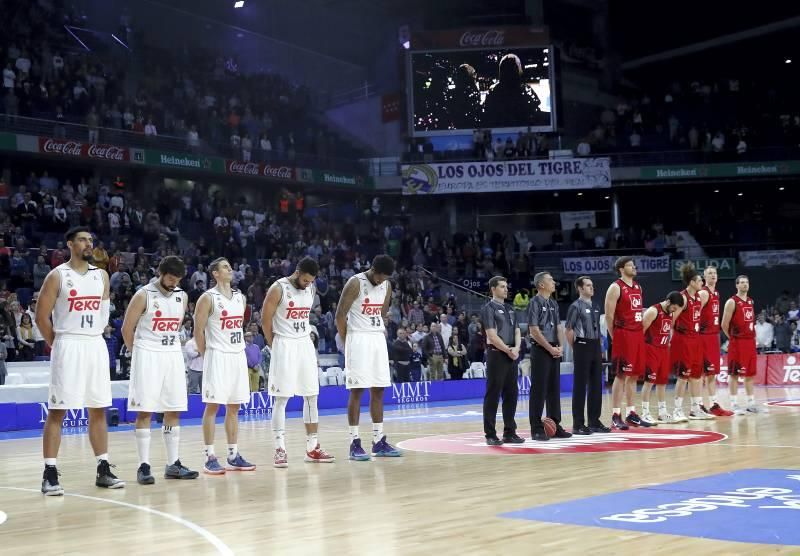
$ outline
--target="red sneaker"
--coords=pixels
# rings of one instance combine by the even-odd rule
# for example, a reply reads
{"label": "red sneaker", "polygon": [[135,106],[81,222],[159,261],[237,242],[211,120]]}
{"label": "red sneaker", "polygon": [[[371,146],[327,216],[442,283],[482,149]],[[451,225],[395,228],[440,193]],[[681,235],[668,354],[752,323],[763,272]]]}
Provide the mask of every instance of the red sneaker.
{"label": "red sneaker", "polygon": [[710,413],[716,416],[725,417],[732,416],[734,413],[731,411],[723,409],[717,402],[710,409]]}
{"label": "red sneaker", "polygon": [[283,448],[276,448],[274,456],[274,468],[288,468],[288,460],[286,452]]}
{"label": "red sneaker", "polygon": [[318,443],[316,447],[313,451],[306,453],[304,460],[305,462],[316,463],[332,463],[335,461],[335,457],[321,449]]}

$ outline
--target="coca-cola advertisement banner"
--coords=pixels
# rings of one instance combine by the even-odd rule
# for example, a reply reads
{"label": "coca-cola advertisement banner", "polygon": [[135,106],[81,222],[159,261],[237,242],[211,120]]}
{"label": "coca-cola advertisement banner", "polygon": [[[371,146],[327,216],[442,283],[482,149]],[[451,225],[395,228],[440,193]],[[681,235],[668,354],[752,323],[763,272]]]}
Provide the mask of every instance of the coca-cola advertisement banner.
{"label": "coca-cola advertisement banner", "polygon": [[254,162],[246,162],[235,160],[226,160],[225,168],[227,174],[251,177],[263,177],[278,180],[286,180],[290,181],[295,180],[296,173],[294,167],[285,165]]}
{"label": "coca-cola advertisement banner", "polygon": [[81,158],[85,158],[118,162],[126,162],[131,160],[129,148],[111,145],[101,144],[96,144],[84,142],[44,137],[38,137],[39,153]]}
{"label": "coca-cola advertisement banner", "polygon": [[493,27],[464,28],[451,30],[412,33],[411,44],[411,50],[470,48],[501,47],[544,46],[550,43],[549,31],[542,27],[514,26],[497,26]]}

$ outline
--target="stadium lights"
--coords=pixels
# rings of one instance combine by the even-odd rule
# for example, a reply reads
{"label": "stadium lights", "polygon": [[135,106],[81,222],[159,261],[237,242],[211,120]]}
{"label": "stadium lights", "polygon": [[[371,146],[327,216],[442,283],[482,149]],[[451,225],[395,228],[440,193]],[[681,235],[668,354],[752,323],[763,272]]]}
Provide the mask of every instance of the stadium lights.
{"label": "stadium lights", "polygon": [[743,192],[740,192],[736,195],[740,197],[743,196]]}
{"label": "stadium lights", "polygon": [[245,3],[244,0],[238,0],[234,2],[234,8],[243,8]]}
{"label": "stadium lights", "polygon": [[715,193],[719,193],[720,191],[719,189],[715,189],[714,192]]}
{"label": "stadium lights", "polygon": [[783,187],[782,185],[780,188],[779,186],[779,191],[784,191],[785,189],[784,185]]}
{"label": "stadium lights", "polygon": [[785,60],[785,64],[791,64],[792,62],[793,61],[789,58],[788,58],[786,59]]}
{"label": "stadium lights", "polygon": [[403,48],[407,50],[410,49],[411,44],[410,41],[404,41],[402,44]]}

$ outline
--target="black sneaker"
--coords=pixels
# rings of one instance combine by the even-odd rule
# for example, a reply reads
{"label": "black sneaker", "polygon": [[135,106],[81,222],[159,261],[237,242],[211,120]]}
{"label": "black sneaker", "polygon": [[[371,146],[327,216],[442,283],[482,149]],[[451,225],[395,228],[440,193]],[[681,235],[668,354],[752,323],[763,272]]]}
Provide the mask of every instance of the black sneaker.
{"label": "black sneaker", "polygon": [[535,441],[549,441],[550,437],[548,436],[544,430],[538,430],[534,432],[532,432],[532,439]]}
{"label": "black sneaker", "polygon": [[486,440],[486,444],[489,446],[498,446],[503,445],[503,441],[499,439],[499,438],[495,436],[496,437],[487,437]]}
{"label": "black sneaker", "polygon": [[60,474],[57,470],[56,466],[45,465],[41,489],[42,493],[46,496],[61,496],[64,494],[64,490],[59,483],[58,477]]}
{"label": "black sneaker", "polygon": [[607,427],[600,422],[598,422],[592,426],[589,427],[589,430],[593,433],[611,433],[611,428]]}
{"label": "black sneaker", "polygon": [[623,421],[619,413],[614,413],[612,417],[612,426],[611,424],[612,429],[623,430],[628,430],[629,426]]}
{"label": "black sneaker", "polygon": [[165,466],[165,479],[176,479],[183,480],[196,479],[199,475],[198,471],[193,471],[182,465],[179,459],[174,462],[174,464]]}
{"label": "black sneaker", "polygon": [[589,427],[585,426],[580,426],[578,427],[574,427],[573,430],[573,435],[590,435],[593,433],[592,432]]}
{"label": "black sneaker", "polygon": [[510,444],[522,444],[526,440],[520,437],[515,433],[513,433],[508,435],[504,435],[502,439],[503,443]]}
{"label": "black sneaker", "polygon": [[561,427],[559,426],[556,431],[554,437],[563,439],[570,438],[572,437],[572,433],[570,433],[565,430]]}
{"label": "black sneaker", "polygon": [[[125,482],[116,477],[111,471],[110,467],[117,467],[112,465],[106,460],[102,460],[97,464],[96,487],[115,489],[124,488]],[[149,465],[148,467],[148,473],[149,471]]]}
{"label": "black sneaker", "polygon": [[155,480],[151,473],[150,465],[146,463],[142,463],[137,471],[137,482],[142,485],[150,485],[155,483]]}
{"label": "black sneaker", "polygon": [[626,418],[625,421],[628,425],[635,427],[644,427],[644,428],[652,426],[651,424],[641,419],[639,415],[635,411],[631,411]]}

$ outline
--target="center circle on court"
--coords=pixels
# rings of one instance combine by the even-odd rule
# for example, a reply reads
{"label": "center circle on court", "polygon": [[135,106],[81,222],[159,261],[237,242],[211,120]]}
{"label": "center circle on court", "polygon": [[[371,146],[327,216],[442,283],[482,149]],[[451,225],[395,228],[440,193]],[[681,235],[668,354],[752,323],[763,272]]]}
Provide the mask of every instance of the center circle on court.
{"label": "center circle on court", "polygon": [[472,432],[432,436],[410,439],[400,442],[398,446],[404,450],[446,454],[483,455],[495,455],[499,456],[516,455],[594,453],[659,449],[696,445],[716,442],[727,439],[727,435],[718,432],[687,429],[631,429],[627,431],[615,431],[606,434],[598,433],[586,436],[576,436],[566,439],[551,439],[545,442],[538,442],[527,439],[524,444],[505,444],[501,446],[487,446],[483,432]]}

